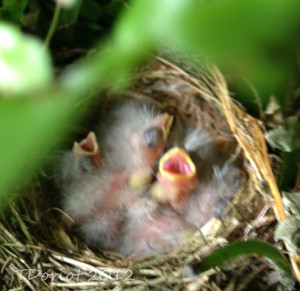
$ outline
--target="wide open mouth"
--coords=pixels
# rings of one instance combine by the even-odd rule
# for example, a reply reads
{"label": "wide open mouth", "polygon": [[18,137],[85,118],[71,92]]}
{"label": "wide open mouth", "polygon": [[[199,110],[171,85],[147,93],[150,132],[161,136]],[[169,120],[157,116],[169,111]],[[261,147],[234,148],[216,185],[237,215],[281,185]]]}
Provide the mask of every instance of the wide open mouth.
{"label": "wide open mouth", "polygon": [[182,148],[175,147],[166,152],[159,162],[159,170],[161,174],[171,180],[186,179],[196,176],[196,168],[190,157],[186,151]]}
{"label": "wide open mouth", "polygon": [[79,143],[75,142],[73,146],[73,153],[77,154],[86,155],[95,155],[98,151],[98,145],[95,134],[94,132],[90,132],[86,138]]}

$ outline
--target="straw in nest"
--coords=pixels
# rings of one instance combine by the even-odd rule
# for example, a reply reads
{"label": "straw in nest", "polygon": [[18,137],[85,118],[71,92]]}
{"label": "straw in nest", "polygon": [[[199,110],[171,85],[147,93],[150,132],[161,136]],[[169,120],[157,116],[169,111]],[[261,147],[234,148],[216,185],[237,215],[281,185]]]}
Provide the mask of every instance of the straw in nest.
{"label": "straw in nest", "polygon": [[[206,71],[199,76],[189,74],[174,64],[161,58],[155,58],[135,76],[134,86],[126,93],[127,97],[143,100],[149,99],[162,109],[177,116],[187,124],[209,131],[216,141],[224,145],[224,150],[236,143],[236,150],[234,154],[243,157],[244,165],[249,177],[248,183],[240,190],[233,203],[232,215],[225,217],[222,221],[213,219],[174,250],[168,253],[136,261],[132,261],[117,254],[106,251],[93,251],[79,239],[68,233],[58,217],[62,212],[53,198],[59,196],[55,189],[36,178],[21,200],[11,203],[10,210],[2,217],[0,225],[0,236],[1,290],[174,290],[223,290],[235,282],[235,290],[247,289],[254,282],[254,277],[263,276],[270,267],[264,260],[244,260],[228,266],[221,271],[213,270],[195,276],[191,275],[188,265],[201,259],[215,249],[231,241],[242,240],[246,238],[256,238],[272,242],[273,224],[276,218],[281,219],[285,217],[278,191],[269,163],[263,135],[256,121],[242,110],[230,97],[225,81],[220,73],[214,68]],[[266,182],[274,196],[275,204],[275,215],[271,208],[273,201],[270,196],[260,195]],[[224,281],[224,273],[232,279]],[[255,278],[256,287],[260,285]]]}

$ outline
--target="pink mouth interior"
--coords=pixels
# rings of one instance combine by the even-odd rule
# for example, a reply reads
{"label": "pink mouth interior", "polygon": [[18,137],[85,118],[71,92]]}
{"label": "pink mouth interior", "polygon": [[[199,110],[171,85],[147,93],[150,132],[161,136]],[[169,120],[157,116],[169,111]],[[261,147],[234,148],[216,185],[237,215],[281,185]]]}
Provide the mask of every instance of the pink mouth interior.
{"label": "pink mouth interior", "polygon": [[93,138],[87,138],[86,142],[85,143],[80,145],[80,146],[83,150],[87,152],[92,152],[90,153],[94,152],[95,148],[95,146]]}
{"label": "pink mouth interior", "polygon": [[172,174],[180,174],[184,175],[188,174],[192,172],[190,165],[189,165],[184,157],[178,154],[176,154],[172,156],[163,164],[162,169]]}

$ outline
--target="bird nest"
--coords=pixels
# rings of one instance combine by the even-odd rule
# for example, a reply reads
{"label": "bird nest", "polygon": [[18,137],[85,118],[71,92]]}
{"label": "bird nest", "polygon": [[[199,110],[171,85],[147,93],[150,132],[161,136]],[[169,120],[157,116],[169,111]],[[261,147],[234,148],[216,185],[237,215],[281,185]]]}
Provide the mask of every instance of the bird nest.
{"label": "bird nest", "polygon": [[228,159],[242,158],[244,169],[248,177],[247,181],[237,193],[227,214],[221,219],[213,218],[172,251],[143,259],[133,260],[112,252],[91,248],[67,230],[60,218],[62,213],[58,203],[59,195],[54,187],[42,178],[35,178],[22,197],[16,201],[12,201],[6,215],[1,218],[0,233],[1,290],[133,290],[224,290],[230,286],[236,290],[250,290],[253,285],[260,290],[259,283],[264,287],[263,276],[272,268],[265,259],[253,258],[245,259],[217,269],[212,269],[200,274],[194,274],[189,266],[205,257],[214,250],[231,242],[249,239],[257,239],[272,242],[274,223],[282,210],[277,208],[272,209],[273,201],[272,196],[263,193],[272,193],[276,201],[278,192],[270,166],[263,134],[256,120],[244,112],[240,105],[231,98],[223,76],[214,68],[204,70],[199,74],[191,74],[163,58],[155,58],[135,76],[132,88],[126,93],[127,97],[142,100],[149,100],[185,123],[207,131],[221,151],[228,154]]}

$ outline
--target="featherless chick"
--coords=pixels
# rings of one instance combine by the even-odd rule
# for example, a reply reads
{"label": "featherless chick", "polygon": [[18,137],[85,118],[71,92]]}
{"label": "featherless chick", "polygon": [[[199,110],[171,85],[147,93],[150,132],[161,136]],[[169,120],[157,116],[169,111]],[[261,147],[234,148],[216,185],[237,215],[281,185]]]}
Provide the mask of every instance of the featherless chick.
{"label": "featherless chick", "polygon": [[98,139],[91,138],[74,144],[72,153],[66,153],[62,159],[63,177],[70,177],[62,190],[63,199],[62,204],[63,210],[74,219],[76,228],[88,243],[108,249],[114,250],[118,241],[118,237],[125,218],[124,214],[129,206],[128,201],[132,200],[135,195],[139,195],[145,186],[151,182],[154,162],[164,151],[167,138],[173,119],[169,114],[160,112],[151,105],[134,102],[128,102],[111,110],[105,124],[100,124],[97,134]]}
{"label": "featherless chick", "polygon": [[239,189],[246,180],[245,174],[237,165],[230,163],[226,163],[222,166],[213,166],[213,174],[210,180],[203,183],[199,184],[191,196],[186,206],[185,218],[188,223],[198,228],[205,224],[211,217],[221,218],[224,214],[225,209],[229,206],[235,195]]}
{"label": "featherless chick", "polygon": [[168,205],[183,216],[188,224],[197,227],[201,226],[214,216],[220,218],[239,188],[245,181],[245,177],[244,173],[240,168],[240,159],[230,163],[227,160],[231,157],[226,156],[218,150],[213,139],[209,137],[207,133],[194,128],[187,128],[185,134],[178,139],[174,139],[174,132],[172,143],[176,145],[180,145],[183,147],[175,147],[170,149],[160,160],[157,175],[157,180],[151,188],[152,197],[157,201],[163,205]]}
{"label": "featherless chick", "polygon": [[172,147],[160,158],[156,181],[151,189],[151,193],[153,198],[163,204],[168,204],[178,211],[183,210],[190,196],[199,184],[201,184],[210,179],[212,174],[212,160],[215,153],[214,146],[211,139],[205,131],[200,131],[194,128],[188,127],[185,128],[178,122],[173,132],[167,146]]}
{"label": "featherless chick", "polygon": [[79,142],[74,142],[73,146],[72,151],[68,151],[59,156],[56,163],[54,167],[54,176],[55,184],[61,189],[65,187],[75,181],[82,178],[86,175],[90,174],[100,168],[101,159],[95,134],[94,132],[90,132],[85,139]]}
{"label": "featherless chick", "polygon": [[193,227],[186,222],[183,217],[171,208],[160,205],[153,199],[139,197],[139,198],[134,201],[126,213],[126,219],[122,229],[120,239],[116,251],[125,256],[129,256],[134,259],[141,258],[159,253],[170,251],[173,248],[178,245],[180,241],[185,239],[189,233],[193,230]]}
{"label": "featherless chick", "polygon": [[169,251],[176,246],[183,240],[187,238],[187,235],[204,225],[207,221],[213,217],[221,218],[226,208],[245,179],[242,171],[235,165],[226,163],[221,167],[217,166],[213,166],[212,174],[209,180],[199,180],[192,161],[186,152],[181,148],[172,148],[161,158],[157,180],[150,188],[151,197],[155,199],[150,199],[149,195],[141,196],[136,196],[135,200],[131,202],[125,214],[126,218],[121,232],[121,236],[118,244],[116,250],[122,254],[134,258],[139,258],[163,252]]}
{"label": "featherless chick", "polygon": [[164,151],[171,126],[173,121],[173,117],[167,113],[159,113],[155,107],[145,103],[129,101],[119,107],[114,108],[103,123],[101,123],[97,133],[99,146],[104,155],[109,158],[110,163],[115,164],[120,168],[126,169],[133,174],[144,169],[148,170],[153,168],[154,163],[157,159]]}

